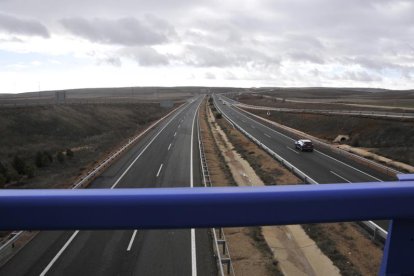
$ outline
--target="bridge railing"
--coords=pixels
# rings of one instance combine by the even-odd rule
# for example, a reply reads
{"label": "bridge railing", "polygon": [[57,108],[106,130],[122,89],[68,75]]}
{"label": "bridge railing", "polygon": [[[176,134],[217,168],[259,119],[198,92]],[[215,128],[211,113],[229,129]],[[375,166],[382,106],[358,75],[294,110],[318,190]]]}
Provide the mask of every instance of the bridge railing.
{"label": "bridge railing", "polygon": [[399,175],[400,181],[394,182],[314,185],[303,185],[252,187],[132,189],[38,190],[1,190],[0,195],[0,230],[25,230],[114,229],[150,229],[227,227],[263,225],[277,225],[369,220],[392,220],[386,243],[381,271],[382,275],[401,274],[414,274],[413,254],[414,250],[414,175]]}

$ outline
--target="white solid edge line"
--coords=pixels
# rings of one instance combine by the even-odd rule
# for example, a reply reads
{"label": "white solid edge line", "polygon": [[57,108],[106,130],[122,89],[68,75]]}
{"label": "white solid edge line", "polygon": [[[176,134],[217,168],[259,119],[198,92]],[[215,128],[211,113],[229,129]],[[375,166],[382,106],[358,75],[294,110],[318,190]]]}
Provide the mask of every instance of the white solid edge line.
{"label": "white solid edge line", "polygon": [[353,183],[352,182],[338,174],[332,171],[330,171],[331,173],[345,181],[349,183]]}
{"label": "white solid edge line", "polygon": [[[306,178],[310,180],[316,184],[318,185],[320,184],[313,179],[307,175],[297,168],[295,166],[295,169],[303,175],[307,177]],[[286,162],[290,164],[290,166],[294,166],[292,164],[283,158],[278,154],[269,148],[268,149],[273,152],[272,153],[276,155],[280,158],[284,160],[284,162]],[[247,132],[247,131],[243,129],[240,125],[237,124],[232,120],[226,115],[227,119],[228,117],[230,121],[231,120],[232,124],[236,125],[245,132]],[[217,107],[222,114],[225,114],[218,105],[217,106]],[[265,127],[266,127],[275,132],[278,133],[278,132],[268,127],[263,125]],[[241,114],[251,120],[253,120],[252,119],[243,114]],[[230,108],[229,108],[232,112],[234,110]],[[261,123],[257,122],[258,124],[262,125]],[[281,135],[283,135],[282,133]]]}
{"label": "white solid edge line", "polygon": [[[315,152],[319,153],[337,162],[349,167],[350,168],[376,180],[380,182],[383,182],[383,180],[381,180],[371,175],[352,166],[341,161],[322,152],[318,150],[315,150]],[[284,136],[284,137],[294,141],[294,139],[269,127],[256,121],[239,111],[235,109],[232,109],[235,111],[241,114],[252,121],[253,121],[267,128],[280,135]]]}
{"label": "white solid edge line", "polygon": [[377,178],[369,174],[354,167],[339,160],[335,159],[335,158],[328,155],[324,153],[319,151],[320,150],[315,150],[316,152],[321,154],[336,161],[357,171],[380,182],[383,182],[383,180]]}
{"label": "white solid edge line", "polygon": [[[190,156],[190,187],[192,188],[194,187],[193,172],[193,144],[194,131],[195,119],[198,113],[199,106],[201,105],[201,100],[199,104],[197,107],[193,118],[191,134],[191,142],[190,149],[191,147]],[[197,276],[197,270],[196,249],[195,230],[193,227],[190,231],[191,239],[191,250],[192,270],[192,276]]]}
{"label": "white solid edge line", "polygon": [[50,269],[53,265],[63,253],[65,250],[70,244],[79,232],[79,230],[76,230],[72,235],[67,241],[65,244],[59,251],[55,256],[49,263],[46,267],[40,274],[39,276],[44,276]]}
{"label": "white solid edge line", "polygon": [[[286,137],[287,138],[293,140],[295,140],[267,126],[256,121],[259,124],[269,129],[274,132]],[[384,229],[382,228],[374,222],[372,221],[367,221],[385,233],[388,234],[388,232]],[[251,120],[254,120],[249,117],[241,112],[235,109],[230,109],[237,112],[247,118]],[[328,157],[339,162],[342,162],[340,161],[327,155],[326,156]],[[383,182],[383,181],[372,176],[375,180],[376,179],[381,182]],[[346,165],[357,170],[359,170],[351,166],[344,163]],[[322,154],[323,154],[322,152],[318,151],[316,151]],[[320,184],[318,183],[315,181],[316,184]],[[360,171],[363,173],[365,172]],[[370,176],[368,173],[367,175]]]}
{"label": "white solid edge line", "polygon": [[[184,107],[174,115],[167,123],[153,138],[141,152],[134,160],[130,165],[118,179],[115,183],[110,189],[112,189],[116,187],[116,186],[119,182],[130,169],[133,165],[146,150],[158,136],[170,123],[174,118],[184,110],[186,106],[182,106]],[[39,276],[44,276],[50,269],[60,256],[66,249],[70,244],[79,232],[77,229],[74,233],[60,250],[57,254],[46,267]]]}
{"label": "white solid edge line", "polygon": [[161,171],[163,166],[163,164],[161,164],[157,173],[156,177],[159,177]]}
{"label": "white solid edge line", "polygon": [[135,237],[137,233],[137,230],[134,230],[133,234],[131,238],[128,246],[126,251],[130,251],[132,247]]}
{"label": "white solid edge line", "polygon": [[191,233],[191,245],[192,263],[192,276],[197,276],[197,270],[196,253],[196,246],[195,233],[195,229],[193,228],[192,227],[190,231]]}

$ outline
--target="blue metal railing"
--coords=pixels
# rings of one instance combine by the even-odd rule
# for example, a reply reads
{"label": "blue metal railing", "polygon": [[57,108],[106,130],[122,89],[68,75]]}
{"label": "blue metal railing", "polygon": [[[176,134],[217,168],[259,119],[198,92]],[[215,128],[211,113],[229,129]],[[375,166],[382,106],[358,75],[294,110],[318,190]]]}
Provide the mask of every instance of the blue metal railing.
{"label": "blue metal railing", "polygon": [[101,189],[71,190],[4,190],[0,192],[0,230],[23,229],[27,230],[87,229],[149,229],[248,226],[259,225],[274,225],[369,220],[392,220],[385,248],[381,273],[385,275],[398,274],[414,274],[414,175],[402,175],[399,182],[313,185],[270,186],[266,187],[186,188],[142,189],[117,189],[113,190]]}

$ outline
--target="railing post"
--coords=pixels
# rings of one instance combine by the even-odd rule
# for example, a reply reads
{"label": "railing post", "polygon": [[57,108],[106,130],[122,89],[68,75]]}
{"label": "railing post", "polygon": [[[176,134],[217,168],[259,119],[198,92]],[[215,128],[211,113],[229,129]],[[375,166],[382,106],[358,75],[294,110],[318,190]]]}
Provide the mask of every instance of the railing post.
{"label": "railing post", "polygon": [[[387,238],[384,250],[383,258],[380,273],[380,275],[414,275],[413,255],[414,249],[414,219],[408,220],[394,219],[390,224]],[[414,181],[414,174],[399,174],[397,176],[400,181]]]}
{"label": "railing post", "polygon": [[414,275],[413,257],[414,247],[414,220],[393,220],[389,228],[386,244],[384,249],[384,253],[381,268],[380,275]]}

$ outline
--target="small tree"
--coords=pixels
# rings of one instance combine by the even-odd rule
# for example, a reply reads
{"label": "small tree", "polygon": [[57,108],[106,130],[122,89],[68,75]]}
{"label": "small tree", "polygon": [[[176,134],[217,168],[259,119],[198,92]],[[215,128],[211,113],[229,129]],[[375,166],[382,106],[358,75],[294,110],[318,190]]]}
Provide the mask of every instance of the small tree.
{"label": "small tree", "polygon": [[25,174],[26,165],[25,161],[18,156],[16,155],[13,160],[12,163],[13,168],[16,170],[19,175],[21,175]]}
{"label": "small tree", "polygon": [[25,168],[25,174],[26,174],[28,178],[33,178],[34,176],[35,169],[33,165],[27,165]]}
{"label": "small tree", "polygon": [[48,151],[44,151],[43,153],[45,157],[49,162],[50,163],[54,162],[53,161],[53,157]]}
{"label": "small tree", "polygon": [[39,152],[37,152],[35,158],[35,164],[38,168],[42,168],[41,167],[45,166],[44,161],[44,157],[43,153]]}
{"label": "small tree", "polygon": [[39,168],[48,166],[53,161],[53,157],[46,151],[42,151],[44,152],[37,152],[35,158],[35,165]]}
{"label": "small tree", "polygon": [[66,151],[66,156],[71,159],[72,157],[73,159],[74,154],[72,150],[68,148]]}
{"label": "small tree", "polygon": [[11,180],[10,179],[9,172],[7,167],[1,162],[0,163],[0,188],[5,186],[3,185],[7,183]]}
{"label": "small tree", "polygon": [[57,160],[61,163],[62,163],[66,160],[64,160],[64,156],[63,152],[59,151],[57,155]]}
{"label": "small tree", "polygon": [[7,167],[0,161],[0,174],[7,175],[8,171]]}
{"label": "small tree", "polygon": [[5,176],[1,173],[0,174],[0,188],[2,188],[5,186],[3,185],[7,183],[7,177]]}

